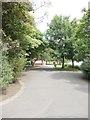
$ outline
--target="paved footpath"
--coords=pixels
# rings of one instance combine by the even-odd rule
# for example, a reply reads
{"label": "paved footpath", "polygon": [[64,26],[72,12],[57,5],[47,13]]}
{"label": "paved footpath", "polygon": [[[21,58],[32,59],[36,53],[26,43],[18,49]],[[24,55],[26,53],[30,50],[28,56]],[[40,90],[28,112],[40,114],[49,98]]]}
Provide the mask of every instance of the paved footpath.
{"label": "paved footpath", "polygon": [[2,117],[5,118],[88,118],[88,82],[85,80],[81,79],[82,73],[80,72],[72,72],[58,71],[48,67],[49,68],[44,68],[27,71],[23,77],[20,79],[24,82],[25,86],[24,90],[21,93],[18,97],[11,101],[7,103],[2,106]]}

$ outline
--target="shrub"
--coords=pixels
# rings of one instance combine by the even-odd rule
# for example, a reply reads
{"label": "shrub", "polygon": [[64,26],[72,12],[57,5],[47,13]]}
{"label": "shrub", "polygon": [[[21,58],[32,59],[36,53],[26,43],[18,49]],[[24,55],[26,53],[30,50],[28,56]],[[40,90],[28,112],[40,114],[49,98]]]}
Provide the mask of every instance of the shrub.
{"label": "shrub", "polygon": [[[64,66],[66,69],[69,65],[67,64],[65,64]],[[70,67],[71,67],[72,66],[70,66]]]}
{"label": "shrub", "polygon": [[5,87],[9,85],[9,83],[11,83],[13,79],[13,72],[9,63],[8,62],[7,57],[4,55],[3,57],[0,52],[0,85],[1,87]]}
{"label": "shrub", "polygon": [[81,69],[78,65],[75,65],[74,68],[78,70],[82,70]]}
{"label": "shrub", "polygon": [[89,80],[90,78],[90,61],[88,60],[84,62],[83,62],[81,66],[81,69]]}
{"label": "shrub", "polygon": [[14,78],[13,82],[15,82],[17,79],[21,74],[21,73],[23,70],[25,66],[26,62],[26,58],[24,57],[14,57],[16,58],[12,58],[10,61],[11,64],[13,69],[14,75],[13,73]]}

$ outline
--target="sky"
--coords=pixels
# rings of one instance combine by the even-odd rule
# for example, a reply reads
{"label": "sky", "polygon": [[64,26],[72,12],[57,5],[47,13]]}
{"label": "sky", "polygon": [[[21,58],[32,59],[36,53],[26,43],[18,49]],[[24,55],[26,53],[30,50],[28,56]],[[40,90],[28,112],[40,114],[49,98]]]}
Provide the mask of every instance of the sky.
{"label": "sky", "polygon": [[[51,5],[49,6],[46,5],[46,7],[42,7],[39,9],[35,10],[35,11],[34,15],[38,24],[37,23],[37,27],[41,30],[39,31],[44,32],[47,28],[47,23],[50,23],[51,19],[52,21],[53,16],[57,15],[55,14],[59,15],[72,16],[70,17],[71,19],[75,18],[80,19],[82,17],[83,13],[81,12],[83,8],[87,8],[88,10],[88,3],[90,0],[49,0],[51,3]],[[37,4],[36,8],[38,8],[42,2],[43,5],[43,1],[43,0],[39,0],[35,0],[36,6]],[[39,19],[38,18],[42,19],[41,18],[46,11],[48,15],[48,17],[46,17],[41,21],[43,22],[39,22]],[[47,0],[44,0],[45,2],[47,2]]]}

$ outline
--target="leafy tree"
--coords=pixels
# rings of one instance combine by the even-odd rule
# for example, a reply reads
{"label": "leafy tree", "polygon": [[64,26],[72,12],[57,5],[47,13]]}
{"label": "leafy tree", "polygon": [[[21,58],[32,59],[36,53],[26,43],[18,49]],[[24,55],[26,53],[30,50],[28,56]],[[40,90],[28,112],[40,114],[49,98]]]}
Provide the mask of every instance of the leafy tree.
{"label": "leafy tree", "polygon": [[50,43],[51,48],[54,48],[52,49],[57,50],[60,55],[59,55],[62,59],[61,60],[62,64],[62,68],[64,68],[65,57],[66,53],[65,46],[66,48],[66,42],[70,36],[70,29],[71,31],[70,26],[69,17],[57,16],[56,14],[53,19],[49,25],[49,27],[46,33],[46,40],[47,38]]}
{"label": "leafy tree", "polygon": [[45,49],[46,48],[48,43],[47,43],[45,39],[44,41],[42,37],[42,40],[39,40],[34,39],[34,42],[36,40],[36,46],[34,43],[34,47],[32,46],[31,48],[31,45],[27,51],[29,60],[33,60],[31,59],[36,58],[36,60],[39,59],[45,59],[43,57],[43,53]]}
{"label": "leafy tree", "polygon": [[31,3],[23,3],[13,2],[9,2],[7,3],[3,3],[2,6],[3,15],[2,18],[2,27],[6,35],[10,37],[12,39],[10,40],[5,41],[11,43],[12,41],[16,41],[16,39],[22,48],[22,49],[26,49],[25,48],[24,44],[21,43],[25,43],[25,41],[24,37],[26,33],[26,22],[28,22],[32,25],[34,24],[33,20],[34,21],[32,17],[30,16],[29,15],[28,11],[32,11],[32,8]]}
{"label": "leafy tree", "polygon": [[76,34],[77,41],[75,42],[77,42],[76,46],[77,44],[76,49],[77,47],[77,51],[78,55],[77,53],[77,58],[80,62],[80,60],[84,61],[81,67],[82,69],[85,73],[86,74],[87,74],[89,80],[90,78],[90,67],[89,69],[90,63],[90,57],[89,59],[90,55],[90,49],[89,51],[90,45],[90,8],[89,10],[85,10],[84,8],[84,14],[81,20],[80,19],[80,23],[77,29]]}
{"label": "leafy tree", "polygon": [[76,45],[75,41],[76,41],[75,37],[75,33],[78,25],[77,23],[78,23],[77,19],[73,19],[70,23],[69,37],[67,41],[66,42],[66,47],[65,45],[66,53],[66,58],[72,61],[72,67],[74,67],[74,63],[76,52],[77,54],[75,47],[75,43]]}
{"label": "leafy tree", "polygon": [[[31,3],[29,2],[25,3],[17,2],[6,2],[8,3],[3,3],[2,6],[3,15],[2,18],[2,28],[5,33],[3,36],[3,43],[7,44],[8,49],[7,52],[8,59],[13,69],[14,73],[14,77],[16,80],[20,73],[23,69],[24,68],[26,59],[25,60],[26,55],[29,55],[30,58],[31,56],[29,54],[30,52],[33,53],[34,56],[37,54],[35,50],[38,49],[38,46],[40,49],[41,43],[43,46],[43,41],[41,41],[43,37],[42,33],[36,28],[34,17],[29,13],[34,10]],[[35,54],[34,52],[35,51]]]}
{"label": "leafy tree", "polygon": [[90,21],[89,23],[90,19],[89,21],[90,17],[90,10],[86,10],[85,12],[84,10],[84,14],[81,20],[80,19],[80,24],[78,26],[75,37],[76,37],[77,40],[76,41],[78,56],[77,56],[79,60],[83,60],[87,59],[88,56],[90,51],[89,52],[90,42],[90,33],[89,35],[90,31],[90,27],[89,29],[90,25]]}
{"label": "leafy tree", "polygon": [[53,61],[54,57],[53,59],[54,50],[52,49],[48,46],[47,49],[46,47],[43,53],[43,57],[46,62],[47,65],[47,61]]}

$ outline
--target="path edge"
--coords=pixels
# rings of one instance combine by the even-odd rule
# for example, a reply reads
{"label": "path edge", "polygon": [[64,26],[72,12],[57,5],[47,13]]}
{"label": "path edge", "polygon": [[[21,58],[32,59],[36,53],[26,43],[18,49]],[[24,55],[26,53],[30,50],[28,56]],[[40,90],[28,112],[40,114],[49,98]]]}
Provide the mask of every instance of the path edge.
{"label": "path edge", "polygon": [[0,101],[0,106],[1,106],[8,103],[12,101],[18,97],[22,94],[25,88],[25,86],[24,82],[23,82],[20,80],[17,81],[20,83],[21,87],[19,91],[14,95],[9,98],[8,98],[5,100],[1,102]]}

